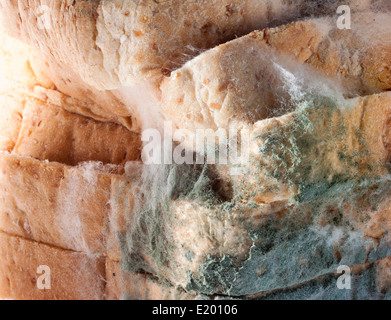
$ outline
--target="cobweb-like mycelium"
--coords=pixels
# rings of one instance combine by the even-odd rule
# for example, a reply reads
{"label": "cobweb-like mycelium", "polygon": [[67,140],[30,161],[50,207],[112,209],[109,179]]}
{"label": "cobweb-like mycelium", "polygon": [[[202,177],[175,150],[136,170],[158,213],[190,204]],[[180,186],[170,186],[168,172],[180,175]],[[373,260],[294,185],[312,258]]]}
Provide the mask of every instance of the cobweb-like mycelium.
{"label": "cobweb-like mycelium", "polygon": [[[379,273],[378,263],[390,255],[388,206],[390,191],[388,132],[388,115],[391,110],[391,94],[379,92],[384,88],[346,84],[340,78],[327,76],[310,66],[297,64],[292,58],[272,51],[252,51],[250,46],[237,52],[243,57],[246,49],[263,71],[258,81],[262,83],[249,94],[244,91],[246,109],[242,109],[234,118],[220,118],[211,111],[209,115],[215,126],[249,128],[250,159],[241,169],[241,175],[230,175],[230,165],[212,164],[153,164],[138,166],[128,164],[127,171],[134,181],[135,208],[129,220],[129,230],[121,235],[122,267],[127,271],[143,271],[158,277],[161,282],[211,297],[216,295],[251,298],[342,298],[379,297],[385,294],[369,279]],[[357,22],[357,46],[351,56],[363,56],[377,42],[376,51],[390,46],[384,25],[375,34]],[[337,268],[342,265],[366,267],[356,276],[353,291],[341,291],[335,286]],[[142,122],[148,127],[163,128],[163,120],[153,110],[160,110],[159,102],[153,102],[154,108],[140,111]],[[211,68],[202,59],[215,54],[213,50],[201,55],[173,74],[168,82],[191,69],[196,73],[199,68]],[[171,111],[179,121],[175,125],[196,129],[196,125],[177,107]],[[246,73],[236,73],[234,68],[221,71],[239,86],[248,79]],[[247,60],[232,60],[242,70],[246,70]],[[380,20],[389,25],[389,15],[379,15]],[[192,73],[192,85],[202,80]],[[364,92],[374,95],[358,97]],[[232,109],[238,107],[233,99]],[[175,88],[180,95],[180,87]],[[343,46],[343,37],[339,45]]]}

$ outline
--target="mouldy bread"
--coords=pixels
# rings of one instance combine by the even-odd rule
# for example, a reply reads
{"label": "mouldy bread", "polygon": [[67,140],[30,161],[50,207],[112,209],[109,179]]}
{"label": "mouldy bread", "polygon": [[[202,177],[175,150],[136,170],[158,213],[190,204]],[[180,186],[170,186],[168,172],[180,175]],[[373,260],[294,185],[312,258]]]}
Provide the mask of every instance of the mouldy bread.
{"label": "mouldy bread", "polygon": [[[133,239],[142,239],[140,229],[126,239],[129,250],[145,251],[140,255],[150,256],[152,270],[160,277],[186,289],[209,295],[217,293],[235,296],[254,294],[258,292],[281,289],[312,280],[318,276],[334,272],[340,264],[353,265],[385,258],[390,255],[390,239],[386,231],[389,227],[388,207],[391,188],[389,180],[389,145],[388,140],[391,99],[390,92],[352,100],[345,105],[337,105],[333,100],[315,100],[306,108],[281,117],[260,121],[253,126],[249,167],[244,166],[243,176],[232,177],[233,197],[223,200],[212,190],[202,186],[211,183],[200,178],[193,180],[194,186],[186,174],[173,171],[168,174],[170,187],[167,195],[162,197],[151,209],[151,214],[144,217],[147,239],[135,248]],[[124,256],[125,270],[137,270],[137,260]],[[149,205],[144,205],[142,213],[149,210]]]}
{"label": "mouldy bread", "polygon": [[5,153],[0,153],[0,204],[0,230],[11,234],[58,247],[90,253],[107,254],[115,258],[119,257],[117,233],[123,225],[118,223],[119,219],[125,220],[132,212],[132,196],[129,182],[123,177],[108,173],[110,167],[105,167],[92,163],[76,168],[66,166],[56,163],[51,163],[13,155]]}
{"label": "mouldy bread", "polygon": [[106,254],[111,260],[119,262],[122,257],[120,249],[120,239],[134,219],[134,192],[138,191],[133,185],[133,179],[125,176],[111,176],[111,188],[109,204],[110,206],[110,212],[108,216],[106,243]]}
{"label": "mouldy bread", "polygon": [[[83,253],[74,252],[53,247],[40,243],[26,240],[18,237],[10,236],[4,233],[0,232],[0,297],[3,299],[24,299],[28,300],[59,299],[65,300],[74,299],[88,300],[93,299],[99,300],[104,298],[105,282],[105,258],[90,257]],[[50,290],[42,290],[38,289],[37,284],[40,275],[37,270],[39,266],[48,266],[50,269]]]}
{"label": "mouldy bread", "polygon": [[385,90],[391,89],[391,69],[389,59],[391,52],[391,37],[388,31],[391,26],[389,13],[363,13],[353,15],[351,30],[344,29],[340,30],[332,19],[317,19],[306,22],[299,22],[286,26],[264,31],[262,36],[270,47],[295,57],[295,61],[308,64],[330,77],[335,77],[340,81],[341,85],[347,89],[350,94],[366,95]]}
{"label": "mouldy bread", "polygon": [[[286,26],[254,32],[247,36],[237,39],[208,51],[189,62],[182,68],[172,73],[171,77],[164,80],[162,87],[162,106],[168,117],[174,121],[178,127],[193,131],[198,128],[233,128],[238,130],[259,120],[280,115],[296,107],[302,95],[312,90],[319,93],[327,82],[332,89],[334,80],[340,85],[341,93],[347,93],[351,96],[376,93],[391,88],[391,69],[389,57],[391,53],[391,37],[388,31],[391,27],[391,21],[388,14],[363,13],[352,16],[352,30],[339,30],[333,18],[326,18],[297,22]],[[331,81],[320,80],[321,76],[335,79]],[[300,67],[304,63],[309,67]]]}
{"label": "mouldy bread", "polygon": [[267,293],[263,293],[259,295],[249,296],[245,298],[252,299],[283,300],[298,299],[307,300],[373,300],[391,299],[390,276],[389,271],[390,257],[371,263],[367,263],[350,267],[351,271],[351,279],[350,283],[351,287],[349,290],[342,290],[338,288],[336,284],[341,274],[337,272],[323,276],[303,284],[294,287]]}
{"label": "mouldy bread", "polygon": [[318,0],[305,1],[263,0],[184,1],[180,0],[158,1],[149,0],[139,1],[125,1],[120,0],[106,1],[81,0],[76,2],[69,0],[62,2],[50,1],[3,0],[0,7],[3,24],[11,34],[27,41],[42,51],[47,56],[70,67],[72,71],[77,72],[86,83],[100,89],[114,89],[124,85],[132,85],[141,81],[166,74],[200,51],[247,33],[251,31],[313,14],[335,13],[339,4],[351,4],[353,9],[367,9],[373,1],[349,1],[331,0],[325,4]]}
{"label": "mouldy bread", "polygon": [[[187,293],[182,289],[159,283],[148,276],[143,274],[126,274],[120,268],[118,263],[104,257],[89,256],[84,253],[70,251],[31,241],[0,232],[0,298],[5,299],[40,300],[49,299],[64,300],[75,299],[79,300],[102,299],[116,300],[121,298],[140,300],[144,299],[153,300],[195,299],[196,295]],[[39,266],[46,266],[50,268],[50,290],[45,290],[37,288],[37,283],[41,281],[39,277],[45,272],[37,270]],[[43,282],[48,284],[47,280]]]}
{"label": "mouldy bread", "polygon": [[339,181],[370,179],[380,178],[388,175],[390,154],[389,141],[389,124],[391,112],[391,93],[384,93],[347,101],[341,105],[331,100],[323,99],[310,101],[309,107],[278,118],[266,119],[255,124],[250,136],[250,156],[249,165],[243,165],[243,174],[233,177],[235,193],[244,200],[250,200],[259,203],[266,203],[283,200],[304,199],[309,196],[308,191],[314,192],[314,196],[322,191],[316,191],[315,185],[322,189],[321,184],[325,187]]}
{"label": "mouldy bread", "polygon": [[245,202],[270,203],[277,201],[290,201],[305,197],[309,189],[314,191],[313,184],[326,187],[335,181],[369,179],[385,176],[389,173],[390,146],[389,139],[389,120],[391,112],[391,96],[389,92],[356,99],[339,101],[332,98],[313,95],[305,98],[302,102],[304,107],[282,116],[259,121],[249,128],[249,136],[245,138],[249,146],[248,160],[244,154],[240,160],[247,160],[238,165],[242,173],[232,176],[230,172],[232,165],[217,164],[214,166],[223,186],[232,191],[226,193],[228,199],[233,192],[235,199]]}
{"label": "mouldy bread", "polygon": [[[0,183],[0,297],[19,299],[196,299],[363,298],[390,298],[391,214],[390,145],[391,94],[382,92],[391,89],[389,56],[391,51],[389,0],[298,0],[248,0],[244,1],[174,0],[63,0],[7,0],[0,3],[1,24],[24,44],[0,32]],[[147,166],[139,162],[141,142],[136,130],[161,127],[164,117],[192,134],[195,129],[248,129],[250,135],[239,138],[239,147],[249,143],[249,156],[241,153],[241,164],[189,165],[176,164]],[[335,280],[340,265],[352,266],[354,286],[350,292],[337,290]],[[351,30],[339,30],[335,13],[338,5],[349,5],[354,12]],[[52,274],[51,291],[37,291],[39,265],[49,266]],[[277,27],[304,17],[310,19]],[[203,153],[193,145],[186,145],[194,151]]]}
{"label": "mouldy bread", "polygon": [[[321,276],[336,272],[340,265],[354,266],[383,259],[390,256],[390,238],[387,231],[390,225],[389,210],[390,183],[386,179],[378,182],[363,182],[356,185],[350,181],[336,183],[319,198],[303,203],[289,204],[285,203],[243,205],[238,208],[227,209],[227,204],[216,204],[212,207],[204,204],[199,204],[191,198],[186,201],[176,201],[164,212],[159,231],[162,239],[159,245],[142,248],[152,254],[153,262],[160,267],[155,272],[162,279],[167,279],[175,285],[205,295],[225,294],[231,297],[240,297],[300,286]],[[372,285],[371,274],[366,274],[363,279]],[[152,233],[153,241],[158,241],[156,233]],[[385,264],[384,275],[387,273]]]}
{"label": "mouldy bread", "polygon": [[33,92],[14,91],[7,94],[0,94],[0,106],[2,114],[0,121],[0,146],[3,150],[26,156],[30,156],[36,159],[54,161],[74,166],[83,161],[98,161],[108,164],[122,165],[129,161],[139,160],[141,151],[141,135],[131,132],[121,125],[107,122],[101,122],[66,111],[60,106],[56,105],[56,100],[46,90],[42,88],[40,97],[43,99],[36,98]]}

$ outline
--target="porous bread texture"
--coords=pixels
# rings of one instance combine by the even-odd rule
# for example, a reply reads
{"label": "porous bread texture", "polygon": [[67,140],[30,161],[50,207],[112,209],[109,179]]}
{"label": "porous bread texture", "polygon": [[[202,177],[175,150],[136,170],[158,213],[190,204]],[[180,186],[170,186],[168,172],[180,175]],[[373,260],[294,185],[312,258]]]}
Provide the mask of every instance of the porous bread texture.
{"label": "porous bread texture", "polygon": [[[185,292],[182,288],[175,288],[167,284],[162,284],[148,275],[133,273],[124,273],[120,268],[118,263],[103,256],[90,256],[84,253],[67,250],[32,241],[0,232],[0,299],[29,300],[116,300],[120,299],[139,300],[188,300],[199,299],[197,295]],[[39,278],[48,270],[40,271],[39,266],[50,267],[50,289],[40,289],[37,284],[43,281]],[[49,285],[48,280],[43,280],[44,284]]]}
{"label": "porous bread texture", "polygon": [[61,100],[56,99],[61,93],[53,95],[46,89],[40,88],[39,95],[25,88],[25,90],[15,90],[0,94],[0,108],[2,115],[0,122],[0,149],[17,154],[43,160],[55,161],[69,165],[75,165],[84,161],[99,161],[105,164],[123,165],[128,161],[135,161],[140,159],[141,149],[141,135],[131,132],[121,125],[108,122],[101,122],[66,111]]}
{"label": "porous bread texture", "polygon": [[[30,300],[100,300],[104,299],[105,293],[105,259],[101,257],[91,257],[84,253],[74,252],[57,248],[44,244],[27,240],[0,232],[0,298],[5,299]],[[37,288],[37,283],[43,271],[38,272],[39,266],[46,266],[50,268],[50,283],[51,287],[48,291]]]}
{"label": "porous bread texture", "polygon": [[[161,86],[162,94],[162,107],[168,119],[172,119],[179,129],[189,129],[192,133],[196,129],[234,129],[238,131],[260,120],[286,113],[295,107],[296,100],[300,99],[301,90],[321,91],[320,84],[336,81],[342,92],[353,96],[377,93],[391,88],[391,70],[389,59],[391,52],[391,37],[388,31],[391,27],[391,21],[388,14],[367,12],[352,16],[352,30],[338,30],[335,18],[325,18],[296,22],[286,26],[254,32],[246,36],[221,45],[202,54],[171,74],[171,77],[164,80]],[[321,80],[324,76],[331,80]],[[300,67],[303,63],[308,67]]]}
{"label": "porous bread texture", "polygon": [[347,1],[333,0],[326,2],[318,0],[307,1],[265,0],[248,0],[244,1],[230,0],[211,1],[207,0],[198,1],[194,0],[185,1],[179,0],[157,1],[152,0],[134,1],[112,0],[48,1],[7,0],[0,3],[2,24],[12,35],[20,38],[38,48],[50,59],[62,63],[78,74],[85,83],[101,90],[110,89],[131,85],[167,74],[204,49],[210,48],[254,30],[291,21],[309,15],[335,14],[339,4],[350,4],[353,10],[361,10],[368,9],[374,1]]}
{"label": "porous bread texture", "polygon": [[114,92],[106,91],[99,91],[85,84],[76,73],[71,71],[64,65],[49,59],[45,59],[39,51],[32,47],[18,40],[7,35],[4,30],[0,27],[0,94],[8,94],[14,91],[20,91],[30,95],[34,95],[43,100],[47,99],[69,111],[100,121],[113,122],[121,124],[130,130],[136,132],[140,130],[139,125],[131,112],[125,104],[125,101],[119,97]]}
{"label": "porous bread texture", "polygon": [[[367,12],[353,15],[350,30],[339,30],[332,19],[320,20],[311,20],[307,22],[298,22],[291,25],[276,28],[272,30],[266,30],[263,36],[269,45],[277,50],[293,56],[297,62],[306,63],[330,77],[336,77],[351,95],[357,94],[366,95],[391,89],[391,72],[389,62],[389,57],[391,53],[391,37],[388,31],[391,25],[388,13],[371,13]],[[296,45],[299,40],[300,46]],[[305,44],[309,44],[306,49]]]}
{"label": "porous bread texture", "polygon": [[125,229],[126,222],[132,214],[133,198],[130,186],[131,182],[126,177],[109,173],[113,168],[97,163],[86,163],[77,167],[71,167],[60,164],[23,157],[0,152],[0,230],[7,233],[62,248],[94,254],[107,255],[118,261],[121,257],[118,248],[118,233]]}

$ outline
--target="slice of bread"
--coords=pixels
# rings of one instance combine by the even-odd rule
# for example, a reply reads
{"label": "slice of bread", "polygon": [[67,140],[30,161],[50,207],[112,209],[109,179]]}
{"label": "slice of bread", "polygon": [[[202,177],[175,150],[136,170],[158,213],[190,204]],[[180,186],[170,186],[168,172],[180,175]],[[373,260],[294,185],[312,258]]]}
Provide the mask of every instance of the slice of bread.
{"label": "slice of bread", "polygon": [[91,163],[78,167],[71,167],[56,163],[46,162],[1,152],[0,157],[0,231],[62,248],[91,253],[107,254],[119,260],[117,232],[124,228],[126,220],[132,214],[132,192],[130,181],[125,177],[109,173],[111,168]]}
{"label": "slice of bread", "polygon": [[[352,266],[356,280],[350,298],[390,296],[391,217],[390,210],[391,94],[379,92],[391,90],[390,64],[391,46],[389,14],[369,12],[353,15],[353,30],[339,30],[336,16],[309,20],[260,31],[232,40],[255,29],[287,22],[306,16],[334,13],[339,4],[350,5],[353,10],[366,10],[384,4],[388,0],[297,0],[222,0],[218,3],[204,0],[79,1],[5,0],[0,3],[0,17],[8,32],[39,49],[41,53],[0,33],[0,239],[0,299],[171,299],[228,298],[246,299],[292,297],[350,297],[336,289],[336,271],[340,265]],[[138,162],[141,144],[135,112],[145,115],[143,127],[155,126],[162,92],[164,115],[178,127],[189,129],[248,129],[250,150],[248,161],[236,167],[238,174],[233,174],[231,164],[210,166],[197,176],[198,168],[188,167],[195,175],[168,167],[169,172],[154,171]],[[231,40],[190,60],[202,51]]]}
{"label": "slice of bread", "polygon": [[[179,286],[207,294],[219,293],[233,295],[246,295],[256,291],[275,290],[312,280],[318,274],[324,274],[336,269],[340,261],[353,265],[366,262],[368,251],[372,259],[383,259],[389,255],[390,239],[386,231],[390,223],[388,206],[391,187],[389,180],[389,123],[391,115],[391,93],[387,92],[357,99],[347,100],[340,106],[337,101],[319,100],[319,104],[278,117],[259,121],[253,125],[250,137],[250,152],[248,163],[241,166],[243,173],[236,176],[223,173],[227,166],[215,164],[216,171],[221,173],[223,184],[231,185],[234,197],[224,201],[215,194],[189,195],[190,200],[176,199],[170,204],[165,203],[159,215],[141,216],[151,226],[152,247],[147,240],[143,243],[146,256],[152,252],[150,266],[159,266],[153,270],[160,276]],[[133,246],[132,239],[128,238],[129,249],[139,250]],[[272,264],[286,260],[291,262],[276,266]],[[196,184],[203,185],[203,177]],[[128,265],[134,267],[130,259]]]}
{"label": "slice of bread", "polygon": [[[0,232],[0,298],[5,299],[30,300],[43,300],[47,299],[64,300],[88,300],[93,299],[99,300],[104,299],[105,291],[105,258],[90,256],[84,253],[75,252],[54,247],[44,244],[27,240]],[[42,289],[46,287],[50,284],[50,289]]]}
{"label": "slice of bread", "polygon": [[66,104],[61,103],[48,90],[41,88],[40,93],[35,94],[27,89],[23,92],[17,90],[4,94],[0,94],[0,110],[5,110],[0,120],[0,146],[3,150],[26,156],[30,156],[36,159],[54,161],[74,166],[83,161],[98,161],[108,164],[123,165],[128,161],[140,160],[141,150],[141,140],[140,135],[132,132],[120,125],[114,123],[98,121],[66,111],[64,107]]}
{"label": "slice of bread", "polygon": [[150,276],[143,274],[122,272],[118,262],[102,256],[92,256],[85,253],[71,251],[28,240],[0,232],[0,299],[29,300],[116,300],[120,299],[141,300],[183,300],[200,299],[196,294],[187,293],[182,289],[173,287],[168,284],[161,284]]}
{"label": "slice of bread", "polygon": [[15,91],[20,91],[30,95],[34,95],[39,98],[44,97],[49,98],[52,102],[69,111],[83,115],[97,120],[113,122],[121,124],[130,130],[138,132],[139,128],[137,122],[133,114],[122,98],[116,96],[115,93],[108,91],[99,91],[85,84],[76,73],[72,72],[68,67],[49,58],[44,58],[42,54],[34,48],[18,40],[7,35],[4,30],[0,26],[0,94],[8,94]]}

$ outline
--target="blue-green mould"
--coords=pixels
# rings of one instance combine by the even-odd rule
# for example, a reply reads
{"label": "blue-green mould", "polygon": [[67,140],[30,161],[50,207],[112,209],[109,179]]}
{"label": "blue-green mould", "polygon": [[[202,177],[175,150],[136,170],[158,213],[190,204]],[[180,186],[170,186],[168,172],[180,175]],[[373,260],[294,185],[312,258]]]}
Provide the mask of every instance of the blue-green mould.
{"label": "blue-green mould", "polygon": [[[391,190],[391,183],[388,176],[377,176],[374,169],[385,164],[372,162],[358,127],[356,136],[360,149],[351,153],[344,147],[347,131],[341,115],[342,110],[331,99],[317,99],[317,103],[307,103],[306,107],[295,111],[290,121],[254,138],[261,141],[261,157],[253,157],[248,174],[259,179],[259,184],[248,186],[245,179],[233,181],[233,197],[225,200],[212,188],[213,180],[209,174],[213,168],[207,166],[165,165],[152,173],[145,172],[139,187],[149,197],[136,203],[137,223],[122,239],[123,268],[128,271],[145,269],[175,285],[177,276],[188,279],[184,289],[211,296],[218,295],[229,297],[256,297],[268,292],[279,292],[270,295],[269,298],[315,298],[344,299],[385,296],[374,287],[373,273],[370,268],[359,276],[355,291],[349,293],[337,290],[331,276],[340,265],[352,266],[385,258],[391,255],[391,247],[386,233],[382,239],[366,238],[363,226],[377,209],[377,205],[389,197]],[[176,262],[175,249],[178,244],[170,242],[170,227],[175,228],[175,222],[172,218],[172,201],[187,200],[209,210],[209,216],[218,218],[222,212],[231,213],[231,219],[237,219],[236,225],[244,228],[253,242],[247,256],[239,258],[231,255],[197,257],[191,248],[198,243],[188,243],[183,254],[186,261],[191,262],[201,258],[203,262],[196,272],[183,270]],[[237,218],[246,214],[246,209],[255,212],[264,205],[254,201],[254,196],[268,188],[271,193],[279,183],[298,188],[296,196],[286,200],[282,210],[265,216],[258,227]],[[333,159],[339,163],[340,172],[334,172],[329,157],[330,153],[336,155]],[[270,186],[263,185],[261,175],[275,180],[277,184]],[[347,212],[345,206],[348,202],[356,213]],[[143,256],[148,256],[153,264],[146,264]],[[323,282],[313,281],[321,277],[326,278]],[[167,269],[171,279],[165,279]],[[362,167],[362,158],[368,159]]]}

